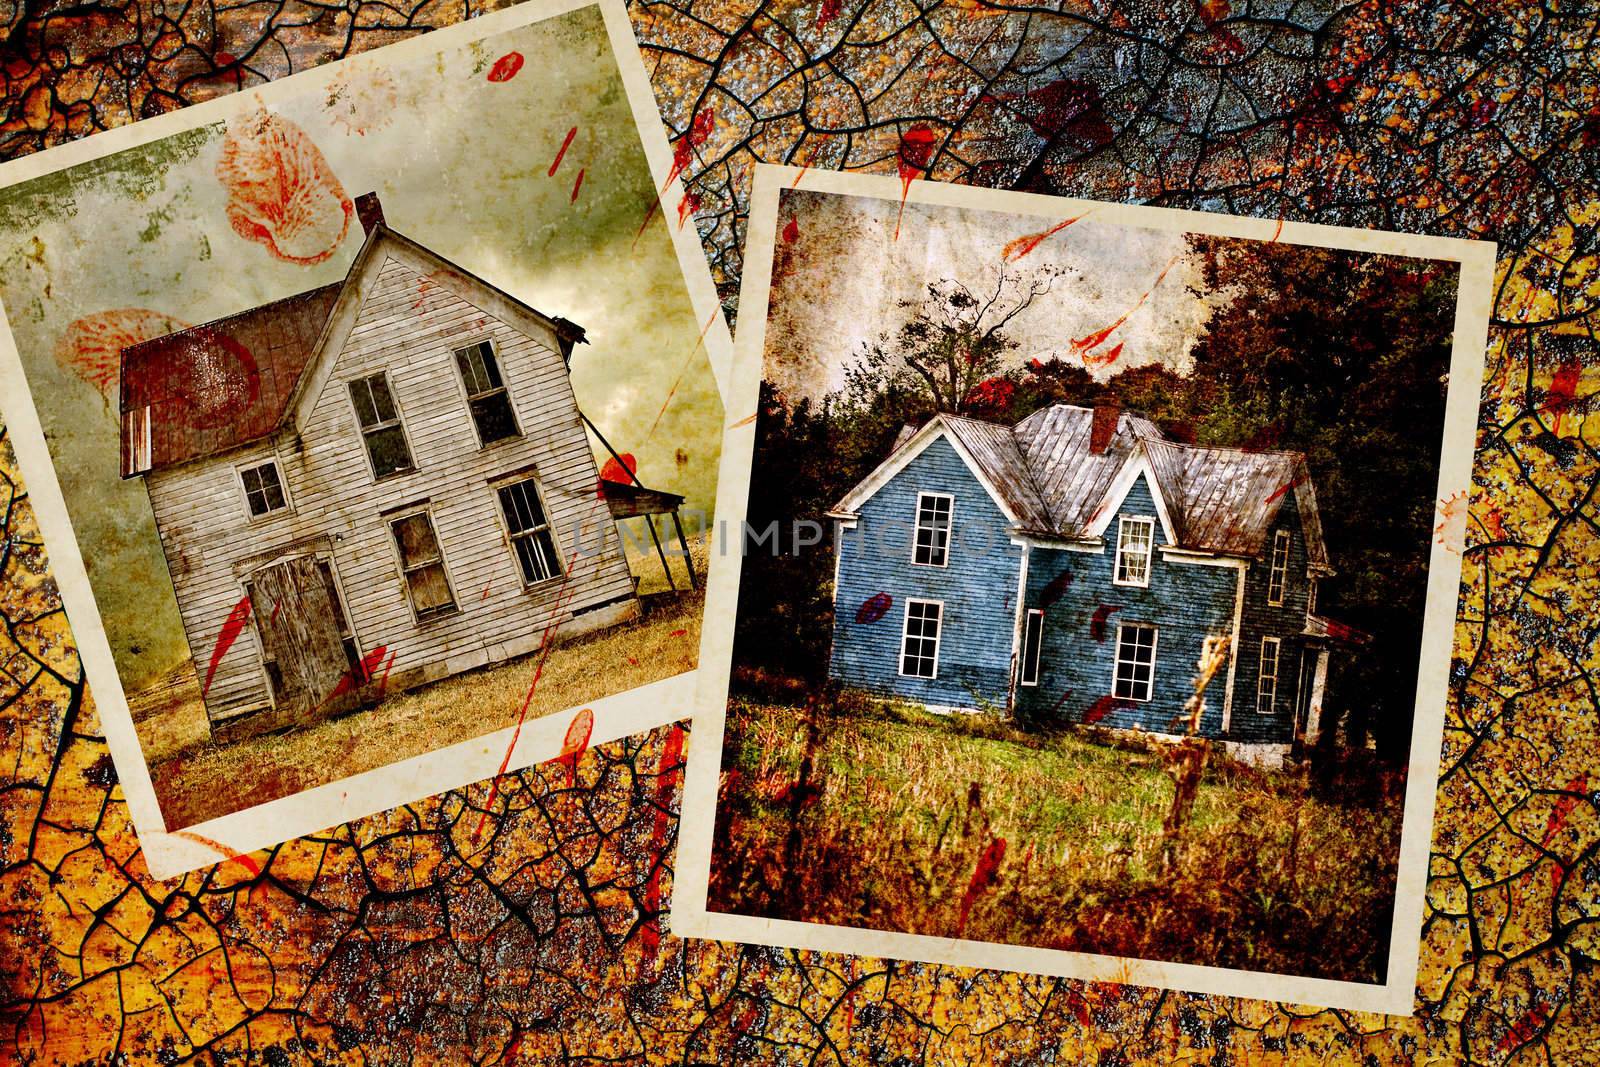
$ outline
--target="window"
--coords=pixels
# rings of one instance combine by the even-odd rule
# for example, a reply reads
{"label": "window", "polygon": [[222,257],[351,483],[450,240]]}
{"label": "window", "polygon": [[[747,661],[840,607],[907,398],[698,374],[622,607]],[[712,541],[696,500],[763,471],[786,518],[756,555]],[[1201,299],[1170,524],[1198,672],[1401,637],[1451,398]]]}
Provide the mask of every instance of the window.
{"label": "window", "polygon": [[954,498],[946,494],[920,493],[918,499],[913,559],[914,564],[943,567],[947,564],[949,539]]}
{"label": "window", "polygon": [[456,362],[468,397],[468,404],[481,444],[487,445],[519,434],[508,392],[504,384],[493,345],[486,340],[455,351]]}
{"label": "window", "polygon": [[524,583],[529,585],[559,576],[562,571],[547,517],[534,479],[529,478],[501,487],[497,490],[512,546]]}
{"label": "window", "polygon": [[1151,518],[1121,518],[1119,525],[1119,531],[1114,584],[1148,586],[1149,582],[1155,520]]}
{"label": "window", "polygon": [[1138,701],[1148,701],[1152,698],[1157,632],[1157,627],[1139,623],[1124,623],[1119,625],[1114,675],[1113,696]]}
{"label": "window", "polygon": [[358,419],[374,477],[378,479],[413,469],[412,458],[385,373],[380,373],[349,382],[349,391]]}
{"label": "window", "polygon": [[445,570],[441,552],[430,514],[423,510],[391,521],[391,528],[398,551],[404,580],[414,611],[419,618],[454,610],[455,604]]}
{"label": "window", "polygon": [[936,678],[942,618],[942,602],[910,599],[907,604],[903,635],[900,674],[913,677]]}
{"label": "window", "polygon": [[1279,671],[1280,638],[1263,636],[1260,648],[1258,679],[1257,714],[1272,714],[1275,708]]}
{"label": "window", "polygon": [[276,461],[268,461],[258,465],[240,469],[240,476],[250,517],[258,518],[286,508],[287,501]]}
{"label": "window", "polygon": [[1024,626],[1020,684],[1026,686],[1036,686],[1038,681],[1041,653],[1044,611],[1037,609],[1029,609],[1026,614]]}
{"label": "window", "polygon": [[1281,606],[1284,602],[1290,550],[1291,534],[1288,530],[1280,529],[1275,532],[1270,564],[1267,597],[1270,606]]}

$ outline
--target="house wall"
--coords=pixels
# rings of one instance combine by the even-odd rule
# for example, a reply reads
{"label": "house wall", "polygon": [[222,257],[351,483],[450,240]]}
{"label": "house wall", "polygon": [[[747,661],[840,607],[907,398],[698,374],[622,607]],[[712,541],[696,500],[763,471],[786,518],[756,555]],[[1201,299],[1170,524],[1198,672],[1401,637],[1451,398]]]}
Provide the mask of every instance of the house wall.
{"label": "house wall", "polygon": [[[1300,679],[1301,655],[1309,589],[1306,546],[1299,515],[1297,490],[1289,491],[1266,537],[1263,557],[1253,562],[1247,574],[1236,689],[1229,730],[1230,737],[1243,741],[1289,742],[1295,734],[1295,700]],[[1278,687],[1272,715],[1256,713],[1261,637],[1276,636],[1282,639]],[[1289,562],[1283,606],[1274,608],[1267,603],[1271,545],[1279,528],[1291,533]],[[1315,666],[1310,654],[1305,662],[1308,671]]]}
{"label": "house wall", "polygon": [[[1039,686],[1018,686],[1017,706],[1019,717],[1082,722],[1098,701],[1112,693],[1118,623],[1139,621],[1158,627],[1152,699],[1129,708],[1098,712],[1101,726],[1173,733],[1184,730],[1174,722],[1188,700],[1205,636],[1231,633],[1237,593],[1238,567],[1185,561],[1160,552],[1165,539],[1157,521],[1149,587],[1117,585],[1113,582],[1119,519],[1125,516],[1157,518],[1156,503],[1142,474],[1128,493],[1106,531],[1104,548],[1096,552],[1034,547],[1031,552],[1026,605],[1045,609]],[[1225,664],[1208,687],[1201,732],[1213,736],[1220,732],[1227,679]],[[1100,641],[1093,638],[1092,621],[1102,604],[1110,609]]]}
{"label": "house wall", "polygon": [[[359,647],[365,655],[383,645],[393,653],[393,674],[420,671],[431,677],[503,658],[535,646],[546,627],[633,597],[633,584],[606,506],[596,493],[598,474],[562,358],[547,337],[534,337],[468,299],[474,290],[455,276],[430,274],[425,264],[398,254],[377,257],[367,268],[352,330],[304,426],[300,447],[281,439],[145,476],[197,669],[203,679],[224,621],[243,594],[241,572],[253,559],[317,534],[332,536],[331,550]],[[535,466],[560,555],[570,577],[524,589],[489,479]],[[458,610],[418,623],[411,612],[384,510],[424,503],[431,511]],[[374,483],[345,382],[386,368],[417,469]],[[480,449],[452,350],[486,337],[494,340],[523,435]],[[269,701],[253,626],[223,655],[207,699],[208,714],[219,719]],[[236,472],[237,466],[276,454],[291,498],[291,510],[250,522]]]}
{"label": "house wall", "polygon": [[[837,565],[834,637],[830,661],[830,675],[848,685],[931,704],[965,707],[1006,706],[1021,548],[1009,542],[1009,522],[946,438],[939,437],[861,507],[856,527],[842,529],[836,539]],[[943,601],[944,615],[936,679],[909,678],[898,673],[907,597]],[[918,493],[926,491],[953,495],[951,550],[947,567],[918,566],[910,562]],[[882,592],[893,598],[887,612],[877,621],[859,624],[855,619],[863,603]]]}

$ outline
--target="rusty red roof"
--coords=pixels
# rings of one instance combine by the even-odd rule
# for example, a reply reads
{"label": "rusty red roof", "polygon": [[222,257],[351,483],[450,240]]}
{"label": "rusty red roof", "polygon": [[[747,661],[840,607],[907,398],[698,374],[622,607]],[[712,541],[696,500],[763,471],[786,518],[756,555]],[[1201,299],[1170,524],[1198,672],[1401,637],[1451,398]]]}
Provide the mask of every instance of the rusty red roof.
{"label": "rusty red roof", "polygon": [[[148,417],[140,420],[149,432],[148,470],[155,470],[214,454],[263,438],[277,427],[299,379],[304,372],[344,283],[340,281],[124,348],[121,356],[120,413],[124,416],[148,408]],[[123,472],[137,473],[129,458],[130,433],[123,433]]]}

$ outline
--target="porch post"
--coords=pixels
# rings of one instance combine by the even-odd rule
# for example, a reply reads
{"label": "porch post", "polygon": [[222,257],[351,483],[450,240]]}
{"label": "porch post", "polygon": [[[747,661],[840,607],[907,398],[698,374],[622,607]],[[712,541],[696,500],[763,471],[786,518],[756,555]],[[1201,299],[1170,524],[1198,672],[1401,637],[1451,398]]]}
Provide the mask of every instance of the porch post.
{"label": "porch post", "polygon": [[1315,746],[1320,738],[1320,720],[1325,692],[1329,652],[1325,647],[1317,650],[1317,655],[1309,701],[1308,713],[1305,733],[1307,745]]}

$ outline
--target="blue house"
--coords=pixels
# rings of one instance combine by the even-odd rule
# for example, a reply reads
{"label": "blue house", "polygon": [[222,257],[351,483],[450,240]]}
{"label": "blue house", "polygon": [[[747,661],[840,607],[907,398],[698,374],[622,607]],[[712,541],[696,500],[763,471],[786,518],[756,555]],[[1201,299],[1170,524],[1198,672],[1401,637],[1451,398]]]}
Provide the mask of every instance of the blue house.
{"label": "blue house", "polygon": [[1083,722],[1160,734],[1177,734],[1206,636],[1229,636],[1230,657],[1209,686],[1200,730],[1242,757],[1264,762],[1283,757],[1294,740],[1318,737],[1331,657],[1363,636],[1316,613],[1317,584],[1333,575],[1303,454],[1202,446],[1167,440],[1150,420],[1109,407],[1055,405],[1010,426],[945,414],[901,435],[888,458],[828,513],[836,522],[835,622],[829,674],[841,684],[942,709],[1003,708],[1022,720]]}

